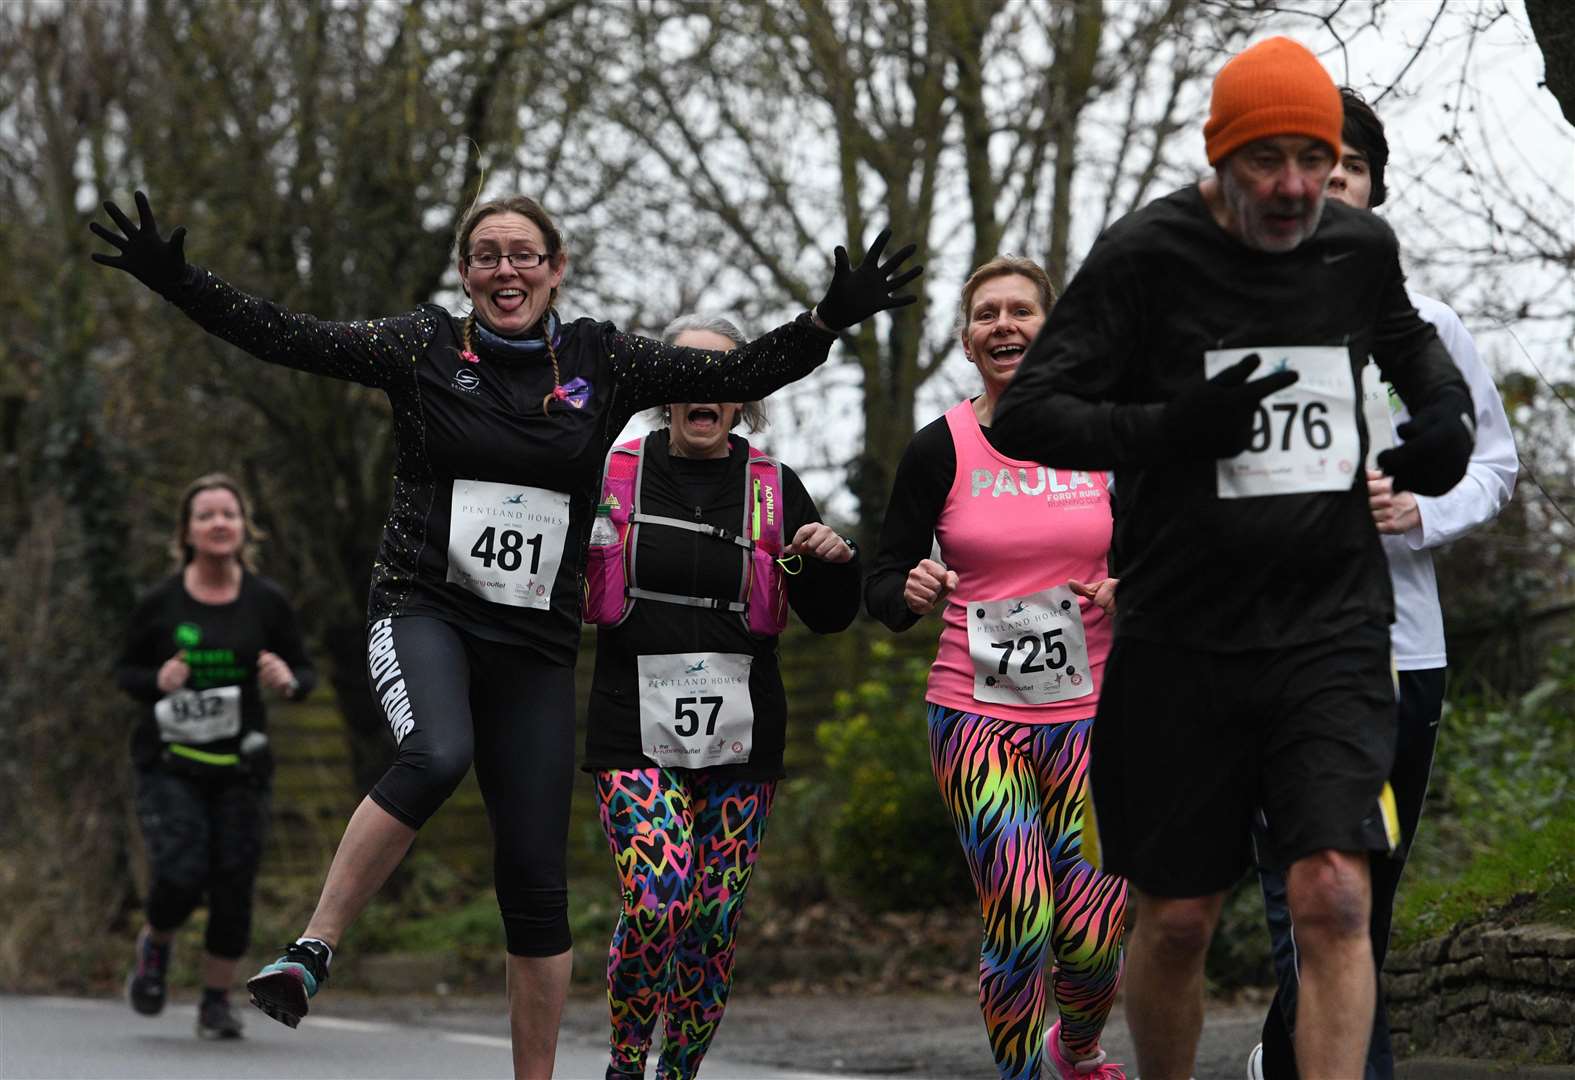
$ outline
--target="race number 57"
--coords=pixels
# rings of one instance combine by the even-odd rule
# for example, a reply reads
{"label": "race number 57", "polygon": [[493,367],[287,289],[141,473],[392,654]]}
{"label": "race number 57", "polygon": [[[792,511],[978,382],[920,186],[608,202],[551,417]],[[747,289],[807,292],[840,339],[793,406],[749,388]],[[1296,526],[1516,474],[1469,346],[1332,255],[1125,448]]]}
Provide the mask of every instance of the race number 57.
{"label": "race number 57", "polygon": [[710,706],[710,713],[706,723],[706,736],[714,735],[719,712],[724,702],[722,696],[705,696],[703,697],[678,697],[675,701],[674,720],[681,722],[675,725],[675,734],[685,738],[695,735],[699,729],[700,721],[699,712],[689,706],[699,705],[702,709],[706,706]]}
{"label": "race number 57", "polygon": [[[1019,661],[1018,673],[1025,674],[1064,667],[1067,661],[1067,650],[1065,644],[1057,639],[1065,632],[1060,627],[1038,635],[1029,634],[1016,639],[990,643],[991,647],[1002,651],[997,674],[1008,675],[1014,653],[1027,653]],[[1044,653],[1045,663],[1038,663],[1040,652]]]}
{"label": "race number 57", "polygon": [[[1261,404],[1257,407],[1249,451],[1259,453],[1266,451],[1274,441],[1276,421],[1279,422],[1279,448],[1284,451],[1292,450],[1294,434],[1299,428],[1308,446],[1316,450],[1326,450],[1332,445],[1332,432],[1325,418],[1329,408],[1320,401],[1277,403],[1267,406]],[[1279,415],[1271,417],[1270,410]]]}

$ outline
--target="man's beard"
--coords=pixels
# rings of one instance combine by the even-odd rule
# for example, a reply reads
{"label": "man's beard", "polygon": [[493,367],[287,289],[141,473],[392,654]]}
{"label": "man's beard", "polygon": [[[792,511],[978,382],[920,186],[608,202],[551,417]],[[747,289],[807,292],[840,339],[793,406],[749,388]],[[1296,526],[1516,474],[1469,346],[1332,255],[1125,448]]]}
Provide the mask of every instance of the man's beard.
{"label": "man's beard", "polygon": [[[1269,253],[1283,253],[1293,250],[1316,232],[1325,203],[1325,194],[1321,191],[1313,200],[1289,200],[1276,197],[1263,204],[1254,202],[1248,192],[1238,184],[1230,170],[1224,169],[1220,177],[1222,194],[1239,230],[1239,239],[1249,247]],[[1301,227],[1296,232],[1283,236],[1270,234],[1265,227],[1264,220],[1269,210],[1292,212],[1300,211]]]}

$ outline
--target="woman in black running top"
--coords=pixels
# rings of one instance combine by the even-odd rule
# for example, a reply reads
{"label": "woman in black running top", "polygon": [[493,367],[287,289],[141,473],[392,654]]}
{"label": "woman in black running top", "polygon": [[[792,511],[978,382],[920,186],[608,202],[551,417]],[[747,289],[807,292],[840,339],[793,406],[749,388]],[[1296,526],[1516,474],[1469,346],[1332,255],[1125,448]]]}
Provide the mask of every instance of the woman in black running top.
{"label": "woman in black running top", "polygon": [[[668,1080],[694,1078],[719,1026],[728,999],[738,926],[783,764],[788,708],[777,651],[788,605],[815,633],[841,632],[858,614],[860,571],[854,548],[824,522],[796,474],[730,431],[742,420],[752,433],[764,423],[759,402],[679,402],[664,409],[664,427],[613,450],[603,489],[610,520],[619,520],[621,538],[597,547],[589,565],[612,573],[592,580],[586,617],[600,624],[587,728],[585,769],[595,775],[600,813],[621,887],[622,906],[607,960],[611,1028],[609,1077],[642,1077],[655,1029],[662,1022],[664,1037],[656,1074]],[[684,316],[664,330],[664,341],[701,348],[734,349],[746,340],[734,322],[717,316]]]}
{"label": "woman in black running top", "polygon": [[293,1027],[328,974],[334,945],[406,852],[418,829],[458,784],[473,761],[495,834],[495,882],[505,930],[515,1072],[549,1074],[570,964],[564,856],[573,764],[573,685],[583,562],[603,458],[627,420],[640,409],[679,399],[752,400],[802,376],[824,361],[837,331],[914,297],[894,294],[921,271],[900,269],[911,247],[882,262],[883,232],[855,268],[838,247],[833,282],[819,306],[732,353],[687,349],[627,334],[590,318],[561,322],[553,306],[569,257],[555,224],[534,200],[517,196],[473,206],[456,232],[456,271],[474,309],[462,318],[429,304],[407,314],[361,322],[325,322],[247,295],[183,258],[184,229],[161,238],[147,199],[139,192],[135,225],[111,202],[104,207],[118,231],[91,225],[117,251],[94,259],[133,274],[209,331],[267,361],[382,388],[393,406],[396,452],[393,501],[373,571],[369,608],[368,675],[399,744],[397,759],[352,816],[304,936],[248,983],[258,1007]]}
{"label": "woman in black running top", "polygon": [[116,670],[117,684],[143,707],[131,740],[137,811],[147,850],[151,878],[127,994],[133,1009],[145,1015],[159,1015],[166,1002],[166,980],[175,932],[201,903],[208,909],[197,1034],[205,1038],[238,1038],[243,1027],[229,1005],[228,991],[238,962],[249,945],[253,888],[266,830],[271,765],[263,690],[294,700],[308,695],[316,681],[292,609],[277,585],[255,574],[250,551],[259,534],[251,524],[240,487],[226,475],[215,472],[196,479],[182,496],[173,545],[178,569],[138,601]]}

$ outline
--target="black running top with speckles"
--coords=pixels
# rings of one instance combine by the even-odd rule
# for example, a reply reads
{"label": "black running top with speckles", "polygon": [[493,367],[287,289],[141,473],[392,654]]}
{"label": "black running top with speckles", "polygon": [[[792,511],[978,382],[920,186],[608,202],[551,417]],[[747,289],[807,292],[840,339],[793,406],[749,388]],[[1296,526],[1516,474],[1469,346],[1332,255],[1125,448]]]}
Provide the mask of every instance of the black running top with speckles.
{"label": "black running top with speckles", "polygon": [[474,363],[461,356],[459,319],[433,304],[401,316],[354,322],[326,322],[242,293],[209,271],[192,266],[171,299],[202,328],[266,361],[381,388],[391,401],[396,442],[393,499],[372,574],[368,620],[411,615],[436,616],[486,639],[530,647],[551,663],[572,664],[578,646],[582,566],[605,454],[635,411],[673,401],[742,401],[758,399],[808,373],[825,360],[836,336],[815,326],[808,313],[729,353],[690,349],[620,332],[611,324],[584,318],[561,326],[554,344],[564,396],[543,413],[543,399],[555,386],[547,351],[522,354],[491,349],[473,335]]}

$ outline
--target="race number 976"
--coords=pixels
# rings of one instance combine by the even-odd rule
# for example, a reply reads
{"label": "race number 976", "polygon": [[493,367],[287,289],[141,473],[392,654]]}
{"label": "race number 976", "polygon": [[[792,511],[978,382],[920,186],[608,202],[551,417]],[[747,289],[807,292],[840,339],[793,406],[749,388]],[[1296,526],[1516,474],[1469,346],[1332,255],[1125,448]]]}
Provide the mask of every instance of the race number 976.
{"label": "race number 976", "polygon": [[1279,450],[1290,451],[1293,447],[1295,433],[1299,430],[1308,446],[1316,450],[1326,450],[1332,445],[1332,432],[1325,418],[1328,413],[1327,405],[1313,400],[1304,404],[1298,402],[1276,403],[1271,406],[1259,405],[1256,411],[1249,452],[1260,453],[1268,450],[1275,439],[1277,426]]}

